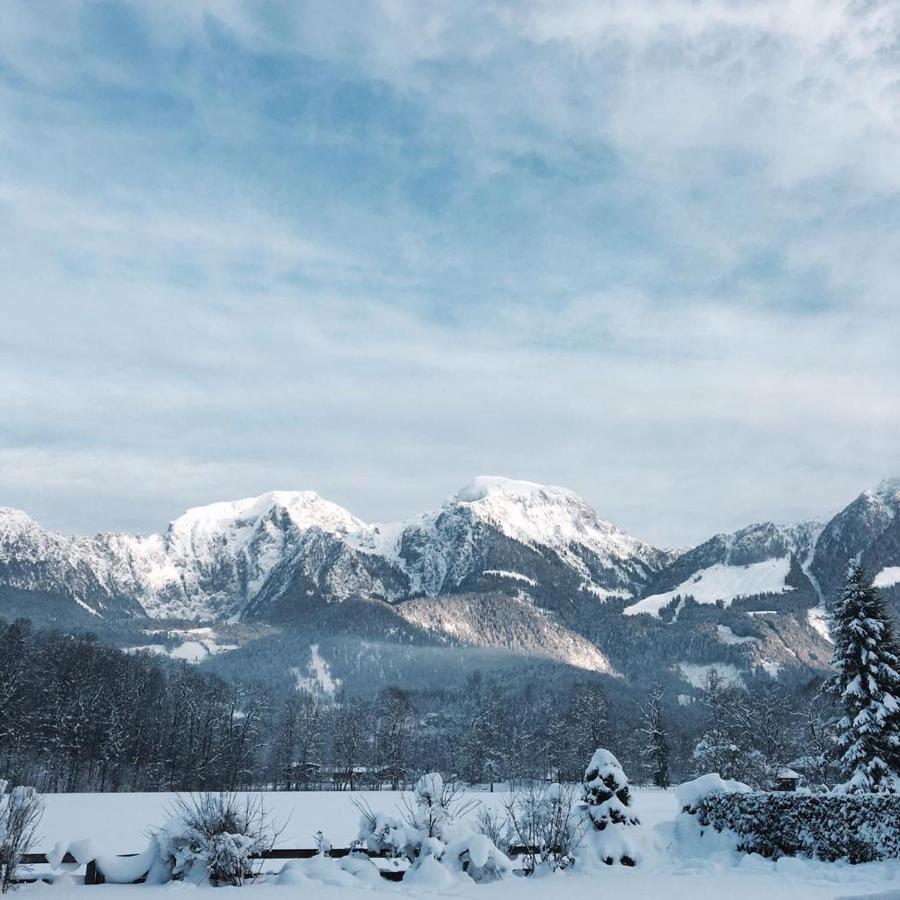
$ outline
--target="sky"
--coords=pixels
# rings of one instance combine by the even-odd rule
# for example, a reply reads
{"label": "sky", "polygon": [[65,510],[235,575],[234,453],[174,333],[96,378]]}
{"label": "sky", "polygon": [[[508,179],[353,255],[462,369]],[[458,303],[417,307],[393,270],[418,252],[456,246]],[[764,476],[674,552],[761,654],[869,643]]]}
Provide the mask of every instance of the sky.
{"label": "sky", "polygon": [[25,509],[45,525],[68,532],[157,531],[187,507],[279,489],[312,489],[372,522],[434,508],[477,474],[498,474],[570,487],[621,528],[661,545],[685,546],[757,520],[791,521],[834,510],[883,477],[900,475],[900,10],[895,0],[527,0],[155,1],[6,0],[0,24],[0,504]]}

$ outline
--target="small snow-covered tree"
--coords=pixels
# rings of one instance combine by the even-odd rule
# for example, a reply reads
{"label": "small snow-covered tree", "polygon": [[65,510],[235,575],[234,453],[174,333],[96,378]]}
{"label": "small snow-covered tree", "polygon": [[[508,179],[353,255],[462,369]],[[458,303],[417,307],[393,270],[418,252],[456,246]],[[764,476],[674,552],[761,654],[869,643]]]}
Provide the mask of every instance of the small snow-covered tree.
{"label": "small snow-covered tree", "polygon": [[836,671],[825,687],[842,705],[844,715],[837,720],[837,745],[840,753],[839,766],[845,780],[840,789],[847,792],[893,793],[899,791],[898,768],[900,756],[900,653],[893,625],[880,594],[871,584],[858,564],[853,562],[849,568],[845,586],[832,618],[831,631],[834,641],[832,662]]}
{"label": "small snow-covered tree", "polygon": [[643,725],[641,731],[644,739],[643,754],[651,770],[653,783],[659,788],[666,788],[670,785],[669,764],[669,744],[662,711],[664,692],[662,686],[657,684],[650,690],[646,704],[642,709]]}
{"label": "small snow-covered tree", "polygon": [[24,786],[10,787],[7,781],[0,779],[0,893],[6,893],[14,883],[24,855],[28,853],[34,842],[37,828],[43,812],[43,806],[40,796],[33,788]]}
{"label": "small snow-covered tree", "polygon": [[586,814],[595,832],[597,832],[595,844],[603,861],[610,866],[617,862],[629,866],[635,865],[636,857],[627,834],[628,828],[639,824],[639,820],[631,808],[632,800],[627,778],[617,758],[609,750],[597,749],[594,754],[585,772],[582,798]]}
{"label": "small snow-covered tree", "polygon": [[278,835],[261,799],[249,797],[242,801],[229,791],[177,797],[170,821],[155,834],[160,856],[173,877],[196,883],[237,886],[257,879],[261,864],[256,857],[273,846]]}

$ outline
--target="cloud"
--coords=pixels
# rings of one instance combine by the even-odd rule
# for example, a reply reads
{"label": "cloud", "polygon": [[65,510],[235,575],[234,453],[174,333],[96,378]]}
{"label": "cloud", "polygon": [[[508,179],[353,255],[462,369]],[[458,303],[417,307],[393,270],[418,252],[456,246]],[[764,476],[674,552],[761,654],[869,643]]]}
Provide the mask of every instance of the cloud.
{"label": "cloud", "polygon": [[369,519],[393,518],[434,505],[476,473],[494,472],[564,484],[584,494],[604,515],[648,539],[682,545],[757,518],[793,518],[827,510],[896,468],[900,431],[894,412],[900,369],[895,347],[898,195],[898,9],[891,3],[786,2],[442,4],[424,3],[270,4],[210,2],[65,6],[54,30],[41,3],[18,4],[0,29],[0,145],[8,162],[0,176],[0,263],[5,271],[0,348],[0,498],[67,530],[156,529],[186,506],[281,487],[312,488]]}

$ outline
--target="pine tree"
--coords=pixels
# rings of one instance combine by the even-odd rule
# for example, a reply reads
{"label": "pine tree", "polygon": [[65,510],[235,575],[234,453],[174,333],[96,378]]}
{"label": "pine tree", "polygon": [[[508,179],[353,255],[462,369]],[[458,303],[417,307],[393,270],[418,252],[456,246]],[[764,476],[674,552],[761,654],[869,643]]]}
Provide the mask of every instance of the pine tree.
{"label": "pine tree", "polygon": [[854,562],[849,569],[845,588],[832,618],[834,674],[825,687],[843,705],[844,715],[837,721],[839,766],[846,781],[841,787],[846,792],[897,792],[900,788],[898,773],[900,765],[900,653],[893,625],[880,595],[866,578],[860,566]]}

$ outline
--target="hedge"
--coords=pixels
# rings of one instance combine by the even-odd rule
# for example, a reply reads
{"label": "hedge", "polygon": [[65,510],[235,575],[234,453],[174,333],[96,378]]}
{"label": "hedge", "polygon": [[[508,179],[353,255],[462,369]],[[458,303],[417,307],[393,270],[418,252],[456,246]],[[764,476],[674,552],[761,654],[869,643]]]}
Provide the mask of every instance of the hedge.
{"label": "hedge", "polygon": [[696,815],[700,827],[710,827],[718,831],[730,830],[739,837],[738,850],[758,853],[766,857],[807,856],[829,861],[841,860],[857,863],[900,857],[900,795],[886,794],[851,795],[759,792],[741,793],[712,793],[698,800],[694,806],[686,806],[684,811]]}

